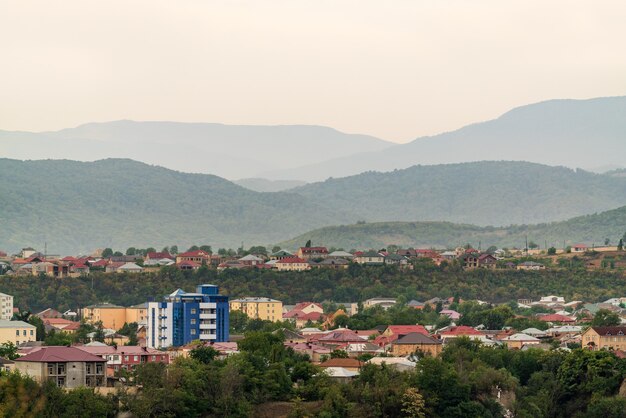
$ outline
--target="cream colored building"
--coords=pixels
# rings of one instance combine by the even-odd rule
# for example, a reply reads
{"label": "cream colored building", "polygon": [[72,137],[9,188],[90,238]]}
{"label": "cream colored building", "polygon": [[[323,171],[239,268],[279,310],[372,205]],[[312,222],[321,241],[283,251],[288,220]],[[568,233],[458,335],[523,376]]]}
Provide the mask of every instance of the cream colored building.
{"label": "cream colored building", "polygon": [[27,342],[36,341],[36,327],[28,323],[21,321],[16,321],[0,320],[0,344],[11,342],[17,346]]}
{"label": "cream colored building", "polygon": [[135,322],[141,325],[147,324],[147,303],[126,307],[105,303],[86,306],[82,311],[82,318],[87,322],[92,324],[101,321],[104,328],[118,330],[122,328],[125,323],[131,323]]}
{"label": "cream colored building", "polygon": [[582,347],[588,349],[596,351],[604,349],[609,350],[626,350],[626,326],[607,326],[603,327],[589,327],[582,335]]}
{"label": "cream colored building", "polygon": [[246,313],[247,316],[252,319],[257,319],[273,321],[282,320],[282,312],[283,306],[281,301],[262,297],[247,297],[245,298],[230,300],[230,311],[240,311]]}
{"label": "cream colored building", "polygon": [[4,293],[0,293],[0,320],[11,320],[13,313],[13,296]]}
{"label": "cream colored building", "polygon": [[282,259],[275,263],[276,268],[280,271],[302,271],[309,270],[311,267],[307,261],[297,257],[288,258]]}

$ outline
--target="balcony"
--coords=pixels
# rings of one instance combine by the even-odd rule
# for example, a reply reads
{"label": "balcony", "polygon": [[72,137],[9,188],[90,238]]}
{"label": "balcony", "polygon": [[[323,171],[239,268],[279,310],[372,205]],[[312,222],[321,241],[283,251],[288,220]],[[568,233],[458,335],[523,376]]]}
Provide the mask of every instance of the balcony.
{"label": "balcony", "polygon": [[217,325],[215,324],[211,324],[207,323],[207,324],[202,323],[198,325],[201,330],[204,329],[216,329]]}
{"label": "balcony", "polygon": [[212,314],[208,313],[200,313],[199,316],[200,319],[217,319],[217,314],[215,313]]}

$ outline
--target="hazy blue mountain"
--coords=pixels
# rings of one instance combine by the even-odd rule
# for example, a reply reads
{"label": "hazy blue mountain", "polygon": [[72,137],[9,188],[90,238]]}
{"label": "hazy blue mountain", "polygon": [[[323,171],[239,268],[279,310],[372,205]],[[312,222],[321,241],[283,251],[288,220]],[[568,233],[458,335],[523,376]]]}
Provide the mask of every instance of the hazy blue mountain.
{"label": "hazy blue mountain", "polygon": [[13,251],[28,246],[42,249],[45,241],[51,253],[70,253],[108,247],[124,250],[129,247],[163,246],[176,244],[183,248],[193,243],[238,248],[243,241],[246,246],[276,242],[309,229],[338,222],[355,222],[354,218],[315,203],[294,193],[262,193],[254,192],[212,175],[182,173],[129,160],[108,159],[89,163],[61,160],[23,161],[0,159],[0,250]]}
{"label": "hazy blue mountain", "polygon": [[536,242],[542,249],[546,245],[559,248],[581,242],[590,245],[603,245],[607,237],[615,246],[626,231],[626,206],[617,209],[601,213],[574,218],[566,221],[547,224],[514,226],[498,228],[490,227],[481,227],[465,224],[455,224],[447,222],[386,222],[345,225],[325,227],[308,232],[280,244],[284,249],[297,248],[310,239],[314,245],[323,245],[346,249],[365,248],[381,249],[391,244],[416,248],[454,248],[469,243],[478,249],[479,244],[484,250],[490,246],[524,248],[526,240]]}
{"label": "hazy blue mountain", "polygon": [[233,179],[255,177],[261,172],[273,169],[287,169],[349,155],[357,151],[378,151],[394,145],[388,142],[366,135],[346,134],[330,128],[319,126],[243,126],[203,123],[153,122],[125,121],[90,123],[74,128],[51,132],[36,133],[0,131],[0,157],[20,159],[67,159],[83,161],[91,161],[107,158],[129,158],[181,171],[212,174]]}
{"label": "hazy blue mountain", "polygon": [[307,181],[317,181],[332,177],[342,177],[361,173],[369,170],[384,171],[409,167],[418,164],[426,165],[490,160],[508,160],[525,161],[598,171],[626,166],[626,96],[583,100],[553,100],[516,108],[491,121],[470,125],[455,131],[433,136],[419,138],[409,143],[374,152],[363,151],[347,157],[338,157],[322,163],[313,163],[294,169],[274,169],[263,174],[262,177],[299,179]]}
{"label": "hazy blue mountain", "polygon": [[295,180],[271,180],[260,178],[247,178],[245,179],[235,180],[234,183],[251,190],[259,192],[277,192],[286,190],[305,185],[306,182]]}
{"label": "hazy blue mountain", "polygon": [[370,222],[379,221],[447,221],[481,225],[503,225],[547,222],[563,220],[576,216],[603,211],[626,205],[626,178],[558,167],[552,167],[533,163],[500,161],[453,164],[429,166],[417,166],[385,173],[369,172],[345,178],[331,179],[297,188],[293,191],[319,204],[338,210],[349,211],[360,219]]}

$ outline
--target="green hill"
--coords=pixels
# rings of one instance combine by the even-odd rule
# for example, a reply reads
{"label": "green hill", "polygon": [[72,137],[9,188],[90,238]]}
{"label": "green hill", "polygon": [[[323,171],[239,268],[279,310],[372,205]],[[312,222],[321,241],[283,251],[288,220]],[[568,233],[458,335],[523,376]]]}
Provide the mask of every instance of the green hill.
{"label": "green hill", "polygon": [[584,171],[523,162],[501,161],[482,162],[413,167],[384,173],[369,172],[354,176],[328,180],[299,187],[293,191],[322,205],[351,213],[358,218],[368,222],[389,221],[445,221],[485,226],[490,225],[502,226],[514,224],[531,224],[564,220],[574,217],[608,210],[626,205],[626,177],[596,174]]}
{"label": "green hill", "polygon": [[279,241],[291,235],[334,222],[348,222],[356,220],[291,193],[260,193],[249,190],[212,175],[182,173],[129,160],[111,159],[88,163],[63,160],[23,161],[0,159],[0,249],[12,252],[29,245],[42,250],[45,241],[49,252],[58,254],[92,251],[96,248],[110,247],[123,250],[130,246],[140,247],[174,245],[185,246],[202,243],[218,246],[239,247],[243,241],[245,245],[262,244]]}
{"label": "green hill", "polygon": [[547,241],[548,246],[562,247],[564,242],[569,245],[579,242],[598,245],[603,245],[607,237],[615,245],[626,232],[626,206],[611,211],[574,218],[567,221],[545,224],[502,227],[483,227],[445,222],[385,222],[325,227],[303,234],[280,244],[284,248],[295,248],[302,245],[309,239],[316,245],[325,245],[348,249],[359,248],[383,248],[391,244],[419,248],[452,248],[469,243],[476,247],[480,243],[483,249],[493,245],[500,247],[513,247],[524,248],[526,237],[543,247]]}

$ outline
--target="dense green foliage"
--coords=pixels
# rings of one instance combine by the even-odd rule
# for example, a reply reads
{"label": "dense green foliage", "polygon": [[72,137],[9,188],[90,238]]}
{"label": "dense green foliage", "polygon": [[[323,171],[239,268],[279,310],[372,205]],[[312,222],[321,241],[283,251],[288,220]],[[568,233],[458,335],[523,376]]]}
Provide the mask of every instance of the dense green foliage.
{"label": "dense green foliage", "polygon": [[[194,243],[203,242],[218,247],[238,247],[241,243],[262,244],[281,241],[314,228],[364,219],[368,221],[441,220],[481,225],[495,225],[549,221],[611,209],[626,204],[626,178],[518,162],[487,162],[417,167],[386,173],[368,173],[343,179],[333,179],[278,193],[253,192],[216,176],[182,173],[127,160],[112,159],[86,163],[62,160],[24,161],[0,159],[0,248],[12,252],[29,245],[40,249],[46,241],[50,253],[91,252],[97,247],[123,249],[176,244],[185,248]],[[616,245],[623,233],[626,209],[558,224],[514,227],[503,229],[443,223],[385,223],[335,227],[307,234],[315,243],[348,248],[383,246],[387,244],[449,246],[479,241],[496,245],[520,246],[526,233],[536,242],[556,245],[566,241],[603,242],[608,236]],[[290,246],[300,245],[307,240],[300,238]]]}
{"label": "dense green foliage", "polygon": [[626,361],[608,352],[594,352],[578,349],[571,352],[538,350],[512,351],[505,348],[487,348],[466,338],[460,338],[446,346],[440,358],[422,357],[414,370],[402,372],[388,366],[365,365],[357,377],[346,383],[336,382],[308,361],[308,357],[285,347],[280,335],[261,332],[249,332],[239,345],[240,353],[218,361],[213,351],[196,348],[190,358],[180,358],[167,368],[163,363],[147,363],[136,367],[128,381],[139,387],[139,391],[119,389],[115,395],[101,396],[88,389],[80,389],[65,393],[51,385],[40,386],[28,378],[13,374],[0,376],[0,410],[4,416],[29,417],[75,416],[106,417],[125,411],[138,418],[162,416],[175,417],[258,417],[258,407],[270,407],[275,402],[289,402],[293,417],[439,417],[443,418],[472,417],[503,417],[507,410],[519,418],[625,417],[624,399],[618,396],[626,374]]}
{"label": "dense green foliage", "polygon": [[329,207],[352,212],[360,219],[371,221],[415,220],[424,221],[447,221],[483,225],[501,225],[533,223],[564,220],[573,217],[616,208],[626,204],[626,179],[557,167],[551,167],[532,163],[504,161],[494,162],[483,162],[429,166],[415,166],[405,169],[382,173],[372,172],[310,184],[294,189],[299,194]]}
{"label": "dense green foliage", "polygon": [[177,244],[184,248],[199,242],[222,246],[239,246],[242,241],[261,244],[278,241],[309,229],[337,222],[356,220],[292,193],[259,193],[243,188],[217,176],[182,173],[129,160],[109,159],[89,163],[61,160],[21,161],[0,159],[0,248],[6,251],[14,251],[30,245],[42,250],[46,241],[49,252],[59,254],[90,252],[97,248],[111,247],[120,249]]}
{"label": "dense green foliage", "polygon": [[582,216],[565,221],[534,225],[515,225],[504,227],[483,227],[445,222],[389,222],[361,223],[320,228],[303,234],[281,244],[285,248],[295,248],[308,239],[318,244],[346,248],[384,248],[392,244],[408,247],[429,248],[453,248],[470,242],[477,247],[480,242],[484,248],[491,246],[524,248],[526,239],[544,244],[561,248],[564,242],[569,245],[581,242],[603,246],[607,238],[616,246],[626,229],[626,206],[616,209],[597,214]]}
{"label": "dense green foliage", "polygon": [[559,270],[533,271],[502,270],[490,271],[486,270],[464,271],[457,266],[444,264],[440,267],[425,262],[416,264],[413,271],[401,270],[393,266],[381,267],[364,267],[355,264],[342,271],[321,269],[304,272],[279,272],[272,270],[227,270],[220,273],[206,268],[185,272],[167,266],[157,273],[133,274],[115,274],[93,273],[91,277],[56,279],[45,277],[0,277],[0,289],[15,297],[15,306],[35,312],[50,307],[60,310],[74,309],[98,302],[108,302],[125,306],[129,306],[151,300],[158,300],[178,288],[193,292],[197,284],[210,283],[220,285],[220,292],[231,297],[258,296],[272,297],[289,304],[310,300],[315,301],[358,302],[374,297],[397,297],[401,302],[413,299],[424,300],[434,297],[457,296],[467,300],[478,299],[493,302],[506,302],[523,298],[537,299],[548,294],[559,294],[570,300],[581,300],[596,302],[626,294],[626,282],[622,273],[606,271],[587,271],[579,268]]}

